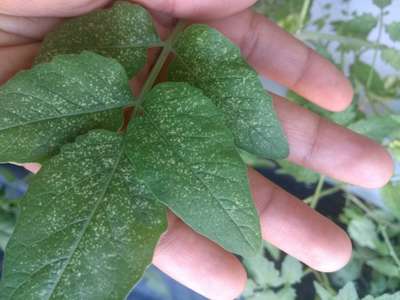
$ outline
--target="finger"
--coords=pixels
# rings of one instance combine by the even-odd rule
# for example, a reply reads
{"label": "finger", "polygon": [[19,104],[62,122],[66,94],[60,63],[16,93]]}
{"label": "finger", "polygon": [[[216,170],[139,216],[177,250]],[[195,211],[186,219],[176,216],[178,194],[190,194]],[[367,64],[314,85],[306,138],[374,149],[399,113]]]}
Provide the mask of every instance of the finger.
{"label": "finger", "polygon": [[260,217],[263,238],[267,241],[314,269],[325,272],[333,272],[343,267],[349,260],[351,256],[351,243],[345,232],[332,222],[315,211],[305,204],[284,191],[253,170],[249,170],[249,174],[251,189]]}
{"label": "finger", "polygon": [[0,48],[0,85],[2,84],[14,75],[14,74],[22,69],[25,69],[30,67],[35,56],[38,50],[39,46],[38,44],[30,44],[28,45],[12,46],[10,47]]}
{"label": "finger", "polygon": [[389,153],[381,146],[375,142],[367,138],[331,122],[305,109],[278,96],[274,96],[274,104],[289,142],[290,154],[289,158],[292,162],[339,180],[349,183],[369,188],[377,188],[382,186],[388,182],[393,173],[393,162]]}
{"label": "finger", "polygon": [[219,0],[221,1],[209,0],[191,1],[183,0],[133,0],[155,11],[166,13],[174,17],[195,20],[209,20],[229,16],[252,6],[257,0]]}
{"label": "finger", "polygon": [[71,0],[67,1],[61,0],[28,0],[30,1],[22,0],[0,0],[0,13],[3,14],[18,16],[39,17],[53,17],[74,16],[86,13],[95,9],[103,6],[110,2],[110,0]]}
{"label": "finger", "polygon": [[240,295],[243,290],[246,283],[246,273],[238,259],[234,256],[204,237],[200,236],[178,219],[170,214],[170,225],[168,230],[161,238],[155,252],[153,263],[160,269],[173,278],[202,295],[210,299],[233,299]]}
{"label": "finger", "polygon": [[[208,19],[226,16],[236,13],[254,4],[257,0],[225,0],[221,1],[207,0],[198,1],[176,0],[134,0],[131,2],[136,2],[156,11],[161,12],[168,13],[175,17],[182,18]],[[21,0],[2,0],[0,3],[0,13],[21,16],[56,16],[60,17],[73,16],[86,13],[92,10],[103,6],[110,2],[110,0],[72,0],[68,1],[56,0],[33,0],[29,1]]]}
{"label": "finger", "polygon": [[[50,31],[56,25],[60,22],[60,19],[54,18],[36,18],[18,17],[0,14],[0,30],[5,33],[14,36],[27,39],[29,42],[40,41],[46,33]],[[0,41],[0,45],[3,45]]]}
{"label": "finger", "polygon": [[239,46],[250,64],[261,74],[295,91],[299,94],[320,106],[333,111],[340,111],[344,109],[351,103],[353,92],[350,82],[344,76],[335,66],[289,34],[264,17],[250,10],[247,10],[236,15],[220,20],[208,23],[223,33]]}

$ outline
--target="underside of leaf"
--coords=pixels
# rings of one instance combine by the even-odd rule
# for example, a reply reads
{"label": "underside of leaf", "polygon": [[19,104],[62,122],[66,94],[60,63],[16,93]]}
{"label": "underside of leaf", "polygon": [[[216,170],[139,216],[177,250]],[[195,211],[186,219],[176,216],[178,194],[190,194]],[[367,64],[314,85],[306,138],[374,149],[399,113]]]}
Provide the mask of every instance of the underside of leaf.
{"label": "underside of leaf", "polygon": [[235,142],[238,147],[251,153],[266,158],[277,159],[286,158],[288,154],[288,144],[274,110],[271,96],[266,93],[256,72],[244,60],[239,49],[219,32],[205,25],[192,25],[183,32],[175,46],[176,58],[170,69],[170,80],[188,82],[202,90],[224,113],[227,126],[233,131]]}
{"label": "underside of leaf", "polygon": [[97,299],[123,299],[141,276],[145,268],[151,261],[154,249],[160,235],[166,229],[166,218],[165,209],[157,202],[155,197],[137,177],[135,168],[126,155],[124,145],[124,138],[115,133],[99,130],[77,139],[76,143],[63,147],[61,153],[43,164],[43,169],[33,180],[28,194],[21,204],[21,212],[16,229],[7,247],[5,264],[0,296],[1,300],[12,299]]}
{"label": "underside of leaf", "polygon": [[50,63],[35,66],[32,70],[21,72],[6,84],[0,88],[0,162],[35,162],[56,153],[61,146],[92,129],[99,128],[117,130],[122,123],[122,108],[132,101],[133,97],[124,68],[115,61],[90,52],[85,52],[79,55],[63,55],[56,58]]}

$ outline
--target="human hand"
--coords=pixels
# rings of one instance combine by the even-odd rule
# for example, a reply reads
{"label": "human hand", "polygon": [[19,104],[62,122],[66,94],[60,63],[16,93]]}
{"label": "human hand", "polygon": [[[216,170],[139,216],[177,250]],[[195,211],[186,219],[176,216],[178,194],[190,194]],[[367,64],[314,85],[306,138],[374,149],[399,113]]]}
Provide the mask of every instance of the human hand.
{"label": "human hand", "polygon": [[[338,111],[344,109],[350,103],[352,96],[351,86],[335,67],[263,17],[251,12],[248,8],[256,1],[252,0],[201,1],[169,0],[137,0],[142,4],[152,9],[160,32],[165,36],[177,17],[192,20],[202,20],[221,31],[239,46],[250,64],[260,73],[294,90],[311,101],[329,110]],[[290,144],[290,161],[340,180],[367,187],[377,187],[383,185],[389,178],[392,172],[392,163],[389,155],[376,143],[329,122],[279,97],[274,97],[274,103]],[[322,271],[333,271],[343,266],[350,258],[351,244],[345,233],[334,224],[268,181],[251,169],[249,175],[253,196],[260,215],[263,238],[313,268]],[[168,232],[161,238],[153,260],[155,265],[182,283],[211,299],[232,299],[243,290],[246,280],[246,273],[237,259],[209,240],[197,234],[171,214]],[[0,82],[9,79],[17,70],[29,66],[39,47],[41,37],[64,17],[82,14],[111,2],[104,0],[72,0],[68,1],[54,0],[1,0],[0,8]]]}

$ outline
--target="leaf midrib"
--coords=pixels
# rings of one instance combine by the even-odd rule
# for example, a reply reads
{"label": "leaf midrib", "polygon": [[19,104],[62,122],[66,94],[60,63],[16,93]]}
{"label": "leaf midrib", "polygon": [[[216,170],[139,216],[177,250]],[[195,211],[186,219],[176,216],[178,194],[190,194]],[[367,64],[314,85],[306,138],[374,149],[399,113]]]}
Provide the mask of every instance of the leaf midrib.
{"label": "leaf midrib", "polygon": [[[256,250],[252,245],[248,238],[243,232],[241,229],[240,225],[236,223],[232,216],[230,214],[214,194],[208,187],[201,179],[192,168],[188,167],[188,168],[196,179],[202,184],[210,195],[218,204],[222,209],[222,210],[228,217],[241,234],[244,240],[246,240],[247,244],[254,250]],[[149,114],[147,114],[147,118],[149,121],[151,125],[156,131],[161,140],[168,146],[179,160],[184,163],[185,167],[186,166],[188,165],[184,159],[174,150],[174,147],[171,147],[170,144],[165,138],[159,131],[157,126],[154,123],[152,119]],[[174,211],[176,214],[182,218],[183,216],[178,213],[179,212]],[[190,223],[189,226],[191,226]]]}
{"label": "leaf midrib", "polygon": [[87,220],[83,226],[82,230],[75,243],[69,255],[67,260],[61,270],[56,281],[47,298],[49,300],[52,298],[53,294],[61,280],[61,278],[75,253],[87,229],[96,213],[98,208],[103,201],[106,194],[119,165],[120,165],[124,153],[123,149],[124,139],[120,144],[120,152],[117,159],[109,178],[106,183],[102,192],[101,196],[95,205]]}
{"label": "leaf midrib", "polygon": [[65,114],[52,117],[42,118],[17,124],[16,126],[0,127],[0,132],[4,130],[15,129],[13,128],[23,127],[27,125],[31,125],[37,123],[59,119],[64,118],[69,118],[78,116],[91,114],[105,112],[119,108],[123,108],[130,104],[128,103],[123,103],[125,104],[120,104],[104,107],[97,109],[90,110],[78,112],[77,113]]}

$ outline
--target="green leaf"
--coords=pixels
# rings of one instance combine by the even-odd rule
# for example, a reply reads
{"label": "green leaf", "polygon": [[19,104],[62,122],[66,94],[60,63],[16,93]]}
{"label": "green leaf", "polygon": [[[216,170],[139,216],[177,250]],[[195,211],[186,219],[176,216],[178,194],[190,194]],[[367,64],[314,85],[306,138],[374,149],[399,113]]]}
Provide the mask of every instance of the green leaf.
{"label": "green leaf", "polygon": [[356,288],[353,282],[349,282],[341,289],[335,299],[336,300],[358,300],[359,298]]}
{"label": "green leaf", "polygon": [[378,142],[378,143],[382,143],[384,139],[398,134],[400,126],[400,117],[393,115],[387,115],[383,116],[374,116],[364,119],[362,119],[350,125],[348,128],[358,133],[368,137]]}
{"label": "green leaf", "polygon": [[142,275],[145,268],[151,261],[154,249],[160,235],[166,229],[166,212],[156,198],[137,177],[135,167],[130,161],[125,151],[123,137],[115,133],[101,130],[97,130],[77,139],[75,143],[64,146],[60,154],[43,163],[42,171],[34,177],[28,195],[21,201],[21,211],[15,231],[7,247],[4,271],[4,276],[0,290],[0,299],[123,299]]}
{"label": "green leaf", "polygon": [[367,40],[369,33],[376,27],[377,23],[377,19],[373,15],[368,13],[363,14],[354,16],[352,19],[343,21],[343,20],[331,22],[336,32],[336,34],[349,37],[356,38],[364,40]]}
{"label": "green leaf", "polygon": [[39,55],[36,59],[36,63],[49,62],[54,56],[61,54],[78,54],[85,50],[95,52],[104,56],[116,59],[124,66],[129,77],[131,77],[144,67],[147,59],[147,49],[152,46],[159,44],[160,40],[153,25],[151,17],[143,7],[120,1],[115,4],[111,9],[95,11],[87,15],[69,20],[65,22],[54,31],[48,34],[43,44]]}
{"label": "green leaf", "polygon": [[314,286],[315,290],[316,290],[316,294],[320,297],[321,300],[333,300],[334,298],[327,290],[316,281],[313,282]]}
{"label": "green leaf", "polygon": [[392,258],[388,257],[389,258],[383,258],[371,259],[367,261],[366,260],[366,264],[378,272],[386,276],[391,277],[400,277],[400,270],[398,266],[393,262]]}
{"label": "green leaf", "polygon": [[280,167],[277,172],[279,174],[289,175],[295,178],[297,182],[302,182],[307,184],[311,184],[315,183],[319,180],[320,176],[320,175],[310,170],[300,166],[294,164],[286,160],[282,160],[278,162]]}
{"label": "green leaf", "polygon": [[391,214],[398,218],[400,221],[400,203],[399,198],[400,190],[400,186],[392,183],[389,183],[382,189],[380,191],[381,194],[385,205]]}
{"label": "green leaf", "polygon": [[393,22],[387,25],[386,27],[386,31],[392,40],[393,41],[395,41],[400,42],[400,23],[398,20],[397,22]]}
{"label": "green leaf", "polygon": [[286,284],[292,285],[300,282],[303,276],[303,271],[302,264],[296,259],[288,255],[287,255],[283,261],[282,266],[282,277]]}
{"label": "green leaf", "polygon": [[371,249],[376,249],[378,244],[378,240],[377,231],[375,224],[371,220],[366,217],[362,217],[360,218],[352,219],[348,227],[348,232],[351,238],[358,243],[361,247],[367,247]]}
{"label": "green leaf", "polygon": [[332,274],[331,278],[332,278],[333,283],[337,286],[343,287],[348,282],[357,280],[361,275],[361,273],[363,265],[363,261],[355,255],[354,254],[351,260],[345,267],[338,271]]}
{"label": "green leaf", "polygon": [[1,207],[0,208],[0,250],[4,250],[5,249],[9,239],[10,238],[15,225],[16,219],[16,215],[13,211],[9,211],[5,210]]}
{"label": "green leaf", "polygon": [[[296,300],[296,290],[292,287],[284,287],[284,288],[280,290],[277,294],[278,298],[276,299],[281,300]],[[266,298],[264,299],[268,299],[270,298]]]}
{"label": "green leaf", "polygon": [[77,136],[95,128],[117,130],[122,123],[122,108],[134,99],[133,98],[125,71],[116,61],[89,52],[85,52],[79,55],[66,55],[55,58],[51,63],[38,65],[31,70],[22,72],[12,79],[0,89],[0,162],[14,161],[19,162],[32,162],[40,160],[56,153],[63,144],[73,141]]}
{"label": "green leaf", "polygon": [[375,298],[374,300],[399,300],[400,298],[400,292],[397,292],[397,293],[389,295],[390,294],[385,294]]}
{"label": "green leaf", "polygon": [[232,134],[225,125],[223,115],[201,91],[185,83],[166,83],[157,86],[145,96],[144,107],[144,117],[138,117],[132,120],[128,132],[128,149],[131,161],[135,164],[138,176],[147,184],[157,197],[188,225],[201,234],[216,242],[226,249],[242,256],[255,255],[261,248],[261,238],[259,221],[249,188],[246,165],[242,161],[235,147]]}
{"label": "green leaf", "polygon": [[[363,62],[359,60],[356,60],[351,67],[350,71],[352,77],[362,84],[367,90],[367,92],[371,93],[378,95],[382,97],[387,97],[392,98],[396,96],[396,93],[391,90],[385,89],[385,82],[379,74],[375,69],[371,69],[372,66]],[[370,75],[371,73],[371,81],[370,79]]]}
{"label": "green leaf", "polygon": [[398,70],[400,70],[400,50],[398,50],[390,48],[386,48],[382,50],[381,55],[381,56],[383,60],[394,68]]}
{"label": "green leaf", "polygon": [[249,299],[251,297],[256,293],[255,290],[257,287],[256,283],[252,279],[248,279],[246,285],[245,289],[242,294],[242,297],[246,298],[244,299]]}
{"label": "green leaf", "polygon": [[265,299],[272,300],[282,300],[279,296],[278,294],[273,291],[269,290],[265,290],[267,291],[262,291],[257,293],[253,296],[246,300],[267,300]]}
{"label": "green leaf", "polygon": [[378,7],[382,9],[388,7],[386,6],[390,6],[392,4],[392,0],[373,0],[373,3]]}
{"label": "green leaf", "polygon": [[263,241],[263,242],[265,249],[271,256],[274,260],[279,260],[279,259],[281,255],[281,250],[274,246],[268,242],[267,241]]}
{"label": "green leaf", "polygon": [[280,273],[275,267],[274,263],[270,261],[265,257],[261,254],[251,258],[246,258],[242,261],[252,279],[259,285],[263,286],[276,287],[282,286],[284,283],[280,275]]}
{"label": "green leaf", "polygon": [[234,135],[236,145],[244,150],[262,157],[271,159],[286,158],[288,154],[288,145],[274,110],[271,97],[265,91],[256,72],[247,64],[241,55],[241,51],[219,32],[205,25],[193,25],[185,30],[177,41],[175,48],[177,57],[171,67],[170,76],[173,81],[186,81],[199,88],[224,112],[227,126],[231,129]]}

